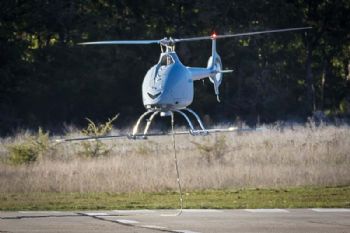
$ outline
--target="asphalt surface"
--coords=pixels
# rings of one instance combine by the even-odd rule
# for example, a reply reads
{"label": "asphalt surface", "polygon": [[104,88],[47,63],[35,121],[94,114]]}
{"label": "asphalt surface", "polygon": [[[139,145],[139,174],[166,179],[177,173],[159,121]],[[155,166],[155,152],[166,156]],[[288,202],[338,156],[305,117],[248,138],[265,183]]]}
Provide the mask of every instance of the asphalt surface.
{"label": "asphalt surface", "polygon": [[251,233],[256,232],[274,232],[287,233],[292,232],[323,233],[350,233],[350,209],[256,209],[226,210],[205,209],[201,210],[184,210],[180,216],[174,216],[179,212],[175,210],[144,210],[124,211],[120,210],[108,211],[84,211],[80,212],[40,211],[0,212],[0,232],[52,233],[63,232],[75,232],[79,233],[102,232],[135,233],[142,232],[146,233],[151,232],[176,232],[191,233],[200,232],[204,233],[223,232],[247,232]]}

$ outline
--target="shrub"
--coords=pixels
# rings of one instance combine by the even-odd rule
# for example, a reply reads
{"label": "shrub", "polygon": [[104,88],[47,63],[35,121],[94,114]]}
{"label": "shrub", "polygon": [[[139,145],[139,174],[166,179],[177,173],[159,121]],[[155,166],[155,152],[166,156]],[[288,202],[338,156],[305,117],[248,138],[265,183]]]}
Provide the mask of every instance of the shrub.
{"label": "shrub", "polygon": [[225,136],[221,135],[219,137],[215,135],[215,137],[213,141],[212,138],[206,139],[205,139],[204,143],[200,143],[192,141],[190,142],[199,150],[201,154],[203,154],[205,158],[208,163],[212,163],[214,161],[218,161],[222,162],[224,158],[224,156],[227,151],[227,147],[226,138]]}
{"label": "shrub", "polygon": [[[113,148],[109,147],[99,139],[95,139],[91,142],[92,141],[85,141],[81,143],[82,149],[83,150],[78,153],[81,155],[85,157],[91,158],[95,158],[108,155],[112,149]],[[107,122],[99,124],[95,124],[93,121],[88,118],[85,119],[89,122],[87,128],[82,130],[82,133],[87,136],[97,137],[106,135],[111,132],[112,128],[112,123],[118,118],[119,114],[117,114],[117,115],[107,121]]]}
{"label": "shrub", "polygon": [[27,136],[23,141],[19,143],[15,143],[8,145],[9,157],[9,162],[16,165],[33,163],[43,156],[50,148],[49,137],[49,133],[44,133],[40,127],[37,135],[33,136]]}

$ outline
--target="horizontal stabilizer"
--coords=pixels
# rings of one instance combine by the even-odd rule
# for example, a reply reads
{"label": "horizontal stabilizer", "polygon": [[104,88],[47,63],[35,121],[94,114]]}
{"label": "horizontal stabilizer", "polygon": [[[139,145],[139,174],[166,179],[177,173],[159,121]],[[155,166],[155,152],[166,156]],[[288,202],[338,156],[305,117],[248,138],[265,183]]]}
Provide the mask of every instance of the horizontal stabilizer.
{"label": "horizontal stabilizer", "polygon": [[219,73],[229,73],[233,72],[233,70],[220,70]]}

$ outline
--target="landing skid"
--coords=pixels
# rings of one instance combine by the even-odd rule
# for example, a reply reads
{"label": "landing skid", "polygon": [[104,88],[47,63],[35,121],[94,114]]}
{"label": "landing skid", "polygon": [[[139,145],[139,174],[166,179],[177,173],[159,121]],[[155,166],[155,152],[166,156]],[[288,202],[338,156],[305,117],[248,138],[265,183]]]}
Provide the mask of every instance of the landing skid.
{"label": "landing skid", "polygon": [[[90,141],[101,140],[116,139],[120,138],[137,139],[145,139],[145,140],[149,137],[166,136],[170,136],[173,134],[171,133],[149,133],[147,134],[134,134],[136,135],[128,134],[109,135],[103,136],[97,136],[83,137],[77,138],[57,139],[53,141],[58,142],[67,142]],[[174,135],[187,135],[189,134],[193,136],[205,136],[211,133],[224,133],[235,132],[252,131],[259,130],[257,129],[251,129],[247,128],[247,129],[243,128],[229,127],[231,128],[223,129],[208,129],[204,131],[202,130],[195,130],[191,132],[189,131],[176,131],[175,130]]]}
{"label": "landing skid", "polygon": [[[156,110],[149,110],[141,115],[133,128],[132,134],[128,135],[129,140],[130,139],[146,139],[148,135],[149,136],[153,135],[151,134],[147,134],[150,127],[155,116],[159,114],[163,117],[168,116],[174,117],[174,113],[178,113],[182,116],[183,116],[187,123],[190,129],[185,133],[189,133],[194,136],[201,135],[206,135],[210,132],[204,127],[203,123],[198,115],[192,110],[188,108],[186,108],[182,110],[177,110],[165,112],[160,111],[155,109]],[[183,110],[185,110],[192,114],[196,119],[199,125],[200,129],[195,129],[195,128],[192,122],[188,116]],[[145,126],[142,134],[139,133],[139,128],[140,124],[143,120],[145,118],[150,115],[150,117],[146,120],[146,124]]]}
{"label": "landing skid", "polygon": [[[250,128],[240,128],[234,127],[214,129],[206,129],[203,124],[199,116],[192,110],[188,108],[184,108],[186,109],[163,112],[156,110],[149,110],[142,114],[138,119],[132,130],[131,134],[105,135],[107,136],[89,136],[85,137],[75,138],[58,139],[54,140],[56,143],[67,142],[89,141],[102,140],[114,139],[121,138],[125,138],[137,140],[138,139],[147,139],[148,137],[159,136],[182,135],[189,134],[193,136],[205,136],[211,133],[237,132],[250,131],[254,131],[261,130],[258,128],[254,129]],[[173,131],[170,133],[165,132],[155,133],[148,133],[151,125],[154,119],[158,114],[163,117],[167,116],[171,116],[172,121],[174,117],[174,113],[177,113],[184,117],[190,129],[186,131]],[[193,115],[198,123],[198,127],[196,129],[188,116],[185,111]],[[140,133],[140,125],[145,118],[146,120],[146,124]]]}

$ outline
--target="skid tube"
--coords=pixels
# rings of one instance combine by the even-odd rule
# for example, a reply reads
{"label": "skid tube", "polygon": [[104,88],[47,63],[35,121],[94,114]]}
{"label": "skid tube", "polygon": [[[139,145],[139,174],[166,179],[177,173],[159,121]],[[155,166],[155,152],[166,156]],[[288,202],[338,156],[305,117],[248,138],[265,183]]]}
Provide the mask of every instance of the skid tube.
{"label": "skid tube", "polygon": [[[104,140],[109,140],[122,138],[135,139],[145,139],[145,140],[149,137],[166,136],[170,136],[173,134],[171,133],[165,133],[162,132],[158,133],[147,133],[146,135],[142,134],[138,134],[134,135],[128,134],[108,135],[104,136],[92,136],[88,137],[72,138],[57,138],[53,139],[53,142],[57,143],[70,142],[89,141]],[[176,131],[175,130],[174,135],[184,135],[189,134],[193,136],[205,136],[212,133],[223,133],[238,132],[259,131],[264,129],[262,128],[244,128],[230,127],[228,128],[208,129],[204,131],[202,130],[195,130],[191,132],[189,131]]]}
{"label": "skid tube", "polygon": [[[188,133],[194,136],[201,135],[206,135],[210,132],[204,127],[203,123],[198,115],[192,110],[188,108],[184,108],[183,110],[185,110],[192,114],[196,119],[200,127],[200,129],[195,129],[193,124],[191,120],[185,112],[181,110],[176,110],[164,112],[154,109],[156,110],[149,110],[142,114],[138,119],[136,123],[133,128],[132,134],[128,135],[129,140],[130,139],[146,139],[148,135],[149,136],[148,131],[155,116],[159,114],[163,117],[166,116],[173,116],[175,112],[176,113],[179,113],[186,121],[190,129],[187,133]],[[143,134],[138,133],[140,124],[145,117],[151,114],[151,115],[146,121],[146,126],[144,127]],[[171,133],[174,134],[175,132]]]}
{"label": "skid tube", "polygon": [[[75,138],[59,138],[53,139],[54,143],[88,141],[103,140],[122,138],[126,138],[135,140],[140,139],[147,139],[148,137],[159,136],[181,135],[189,134],[193,136],[205,136],[211,133],[237,132],[251,131],[255,131],[262,130],[262,128],[241,128],[235,127],[211,129],[206,129],[203,124],[199,116],[192,110],[188,108],[184,108],[184,109],[165,112],[160,111],[156,109],[146,111],[140,116],[134,126],[131,134],[106,135],[104,136],[91,136]],[[183,116],[189,126],[189,130],[183,131],[173,131],[170,133],[163,132],[157,133],[148,133],[150,127],[154,119],[159,113],[162,117],[174,115],[174,113],[178,113]],[[193,124],[189,117],[183,110],[184,110],[190,113],[195,117],[200,129],[195,129]],[[146,120],[146,124],[144,128],[142,133],[139,133],[140,123],[148,116],[149,116]]]}

